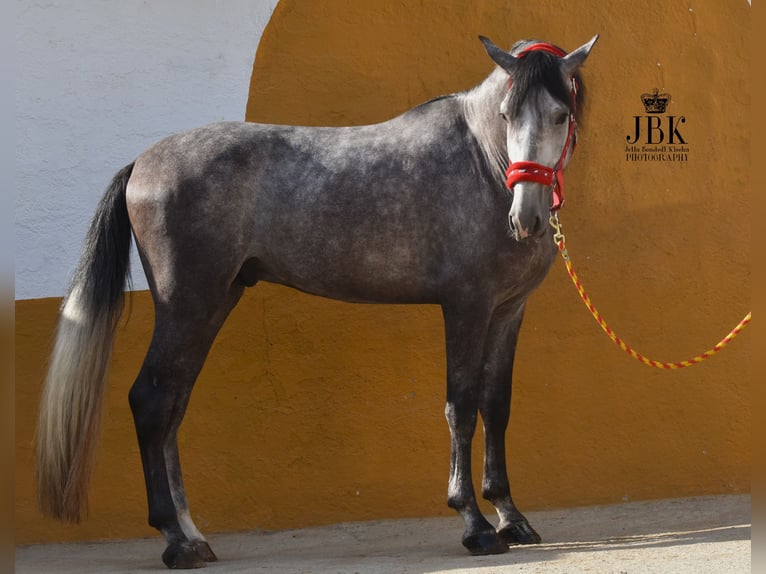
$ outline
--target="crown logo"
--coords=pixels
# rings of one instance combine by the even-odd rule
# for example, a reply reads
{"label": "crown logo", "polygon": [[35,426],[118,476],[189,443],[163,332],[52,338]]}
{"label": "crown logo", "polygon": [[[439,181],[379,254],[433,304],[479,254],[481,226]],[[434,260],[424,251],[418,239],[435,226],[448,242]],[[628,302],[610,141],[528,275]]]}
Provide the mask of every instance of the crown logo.
{"label": "crown logo", "polygon": [[645,93],[640,96],[647,114],[655,114],[664,113],[668,104],[671,99],[671,95],[666,93],[660,94],[658,89],[656,87],[652,94]]}

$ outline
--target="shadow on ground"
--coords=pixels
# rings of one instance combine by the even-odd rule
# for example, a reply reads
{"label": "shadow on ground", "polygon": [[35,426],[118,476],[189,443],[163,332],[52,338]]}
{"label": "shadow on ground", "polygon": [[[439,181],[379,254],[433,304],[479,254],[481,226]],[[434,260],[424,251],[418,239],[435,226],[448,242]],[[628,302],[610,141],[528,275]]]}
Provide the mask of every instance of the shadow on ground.
{"label": "shadow on ground", "polygon": [[[537,546],[512,547],[507,554],[483,557],[467,556],[459,542],[463,527],[458,517],[396,520],[340,524],[325,527],[275,532],[249,532],[212,535],[208,539],[221,560],[208,565],[207,572],[226,573],[254,572],[360,574],[467,573],[491,574],[516,573],[576,574],[580,572],[611,574],[655,573],[694,574],[750,573],[751,524],[750,495],[735,495],[666,500],[528,513],[528,517],[545,541]],[[137,574],[166,571],[160,559],[165,543],[158,539],[82,544],[36,545],[16,548],[16,573],[126,573]]]}

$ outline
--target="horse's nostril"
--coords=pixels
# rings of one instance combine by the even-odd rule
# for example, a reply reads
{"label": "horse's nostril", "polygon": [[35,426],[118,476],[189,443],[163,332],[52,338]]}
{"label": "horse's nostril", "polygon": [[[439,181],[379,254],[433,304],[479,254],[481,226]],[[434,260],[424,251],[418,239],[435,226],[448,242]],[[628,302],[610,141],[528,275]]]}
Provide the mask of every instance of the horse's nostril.
{"label": "horse's nostril", "polygon": [[517,234],[517,229],[515,223],[514,225],[514,220],[513,216],[509,213],[508,218],[508,222],[509,228],[512,234],[512,235],[516,236]]}
{"label": "horse's nostril", "polygon": [[515,214],[512,209],[508,215],[508,225],[512,237],[519,241],[532,237],[539,237],[544,234],[547,224],[547,219],[544,219],[542,215],[529,213],[522,217],[522,214]]}

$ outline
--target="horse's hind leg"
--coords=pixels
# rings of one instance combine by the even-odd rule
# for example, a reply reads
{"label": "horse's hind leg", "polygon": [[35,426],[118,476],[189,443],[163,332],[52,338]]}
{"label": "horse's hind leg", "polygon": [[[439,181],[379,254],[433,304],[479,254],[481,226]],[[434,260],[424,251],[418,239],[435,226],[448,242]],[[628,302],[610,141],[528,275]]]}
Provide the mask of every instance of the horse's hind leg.
{"label": "horse's hind leg", "polygon": [[524,312],[524,303],[501,306],[494,313],[486,339],[482,372],[483,376],[479,406],[484,425],[485,437],[484,473],[482,489],[483,497],[493,503],[501,520],[497,529],[499,537],[507,544],[531,544],[540,542],[540,537],[516,507],[512,500],[506,466],[505,436],[510,414],[512,371],[517,339]]}
{"label": "horse's hind leg", "polygon": [[144,469],[149,509],[149,524],[159,530],[166,539],[167,547],[162,557],[168,568],[195,568],[204,566],[206,561],[216,561],[216,556],[191,519],[183,486],[177,443],[177,434],[189,400],[193,385],[202,367],[210,347],[225,319],[241,295],[243,287],[236,285],[217,297],[211,292],[208,298],[177,295],[168,302],[155,302],[155,328],[153,338],[140,372],[129,394]]}

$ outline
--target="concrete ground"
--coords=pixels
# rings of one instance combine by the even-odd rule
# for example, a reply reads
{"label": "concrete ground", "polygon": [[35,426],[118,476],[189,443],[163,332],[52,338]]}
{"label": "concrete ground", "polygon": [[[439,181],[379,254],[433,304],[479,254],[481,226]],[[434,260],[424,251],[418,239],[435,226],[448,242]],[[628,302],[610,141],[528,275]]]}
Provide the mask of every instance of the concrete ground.
{"label": "concrete ground", "polygon": [[[484,557],[470,557],[459,544],[462,527],[459,517],[360,522],[288,531],[217,534],[207,537],[220,561],[209,564],[206,573],[243,573],[248,572],[362,574],[491,574],[513,573],[580,574],[730,574],[751,572],[751,503],[749,495],[688,498],[526,513],[544,540],[542,545],[511,548],[507,554]],[[90,574],[121,573],[141,574],[166,571],[160,559],[165,544],[159,538],[113,542],[33,545],[16,548],[16,573]]]}

